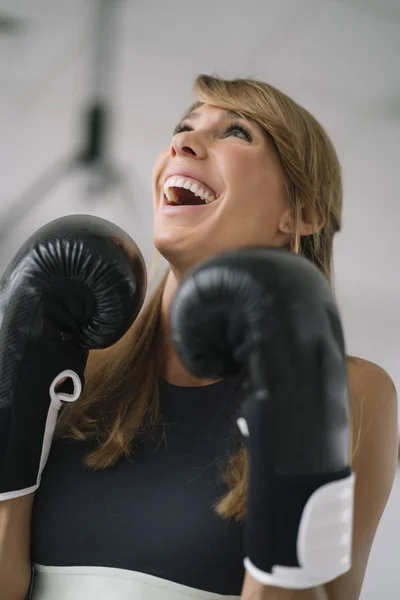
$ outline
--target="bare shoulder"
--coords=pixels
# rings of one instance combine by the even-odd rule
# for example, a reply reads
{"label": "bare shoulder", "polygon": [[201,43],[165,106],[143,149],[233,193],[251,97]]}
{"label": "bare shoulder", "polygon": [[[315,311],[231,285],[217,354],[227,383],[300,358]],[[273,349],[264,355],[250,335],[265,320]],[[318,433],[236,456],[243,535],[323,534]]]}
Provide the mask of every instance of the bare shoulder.
{"label": "bare shoulder", "polygon": [[352,468],[355,473],[355,490],[352,567],[349,572],[325,586],[331,600],[355,599],[359,597],[372,544],[381,518],[390,495],[396,472],[398,452],[398,413],[396,389],[390,376],[383,368],[372,362],[356,357],[349,357],[348,368],[351,415],[352,443]]}
{"label": "bare shoulder", "polygon": [[358,485],[361,490],[365,485],[365,491],[369,490],[369,494],[375,496],[376,504],[376,517],[383,510],[390,493],[398,464],[399,427],[398,422],[398,402],[396,389],[393,381],[389,374],[380,366],[372,362],[358,358],[349,360],[349,383],[352,429],[352,466],[358,477]]}
{"label": "bare shoulder", "polygon": [[349,388],[352,399],[356,401],[356,396],[359,395],[361,400],[366,399],[371,404],[377,403],[382,406],[387,405],[388,409],[397,410],[397,394],[395,385],[391,377],[388,372],[376,363],[357,357],[352,356],[348,358],[348,370]]}
{"label": "bare shoulder", "polygon": [[388,454],[387,458],[395,452],[397,458],[398,434],[398,404],[396,388],[392,379],[385,369],[373,362],[357,357],[349,357],[348,364],[348,374],[353,426],[353,430],[359,441],[360,450],[363,449],[364,455],[376,451],[376,444],[380,445]]}
{"label": "bare shoulder", "polygon": [[358,357],[352,356],[348,356],[348,365],[350,378],[355,376],[367,379],[369,382],[374,381],[383,384],[388,384],[395,393],[396,390],[393,381],[387,371],[377,364],[371,361]]}
{"label": "bare shoulder", "polygon": [[351,397],[351,401],[355,403],[363,403],[363,408],[368,411],[378,408],[385,409],[386,414],[397,418],[397,395],[396,388],[392,379],[386,370],[374,362],[357,357],[352,356],[348,358],[348,369],[349,389]]}

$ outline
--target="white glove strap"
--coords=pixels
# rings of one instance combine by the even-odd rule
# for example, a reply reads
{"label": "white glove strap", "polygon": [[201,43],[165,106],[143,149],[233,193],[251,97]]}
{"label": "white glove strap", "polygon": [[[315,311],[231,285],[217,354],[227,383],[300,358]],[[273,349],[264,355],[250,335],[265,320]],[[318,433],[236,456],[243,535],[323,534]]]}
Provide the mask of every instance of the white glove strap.
{"label": "white glove strap", "polygon": [[[37,480],[36,484],[26,489],[10,491],[6,493],[0,494],[0,501],[7,500],[23,496],[34,492],[39,486],[42,473],[48,458],[59,411],[63,402],[72,402],[78,399],[82,391],[82,385],[79,377],[73,370],[65,370],[58,374],[50,385],[49,393],[51,400],[48,412],[45,426],[42,450],[38,472]],[[70,394],[56,392],[56,387],[63,378],[70,378],[74,386],[74,392]]]}
{"label": "white glove strap", "polygon": [[349,571],[351,567],[352,535],[353,523],[353,507],[355,475],[351,474],[348,478],[328,483],[316,490],[309,499],[304,509],[300,523],[297,544],[297,550],[300,567],[288,567],[275,565],[270,573],[262,571],[253,564],[248,556],[244,559],[244,566],[253,578],[266,585],[290,589],[303,589],[315,587],[328,582]]}

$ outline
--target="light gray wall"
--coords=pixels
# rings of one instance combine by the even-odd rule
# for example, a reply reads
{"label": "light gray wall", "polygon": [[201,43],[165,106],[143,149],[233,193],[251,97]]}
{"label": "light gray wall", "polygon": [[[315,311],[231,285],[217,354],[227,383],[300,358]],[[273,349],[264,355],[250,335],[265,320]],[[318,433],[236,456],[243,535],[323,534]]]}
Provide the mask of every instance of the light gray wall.
{"label": "light gray wall", "polygon": [[[186,0],[148,1],[118,0],[121,10],[119,17],[120,33],[115,39],[119,60],[114,80],[115,126],[112,139],[113,160],[125,171],[132,192],[128,200],[118,195],[96,202],[84,200],[79,177],[66,179],[33,210],[27,210],[15,228],[4,231],[5,214],[36,178],[78,148],[80,113],[89,87],[90,46],[87,35],[93,1],[69,0],[2,0],[2,7],[27,18],[25,32],[15,39],[0,38],[0,73],[2,84],[0,99],[0,149],[2,181],[0,192],[0,272],[24,239],[45,222],[65,214],[85,212],[109,218],[127,230],[139,244],[149,265],[152,257],[151,168],[154,157],[168,143],[169,135],[184,107],[190,102],[191,82],[197,72],[216,72],[225,76],[256,76],[275,84],[310,109],[326,126],[336,145],[342,161],[345,187],[344,231],[338,236],[335,249],[337,293],[344,320],[349,353],[373,360],[387,369],[399,388],[400,380],[400,276],[398,237],[400,214],[398,175],[400,127],[400,69],[400,5],[397,0],[249,0],[245,3],[226,0],[191,3]],[[393,600],[400,595],[400,555],[397,550],[400,524],[400,484],[398,479],[373,548],[362,600],[375,600],[378,594],[386,600]]]}

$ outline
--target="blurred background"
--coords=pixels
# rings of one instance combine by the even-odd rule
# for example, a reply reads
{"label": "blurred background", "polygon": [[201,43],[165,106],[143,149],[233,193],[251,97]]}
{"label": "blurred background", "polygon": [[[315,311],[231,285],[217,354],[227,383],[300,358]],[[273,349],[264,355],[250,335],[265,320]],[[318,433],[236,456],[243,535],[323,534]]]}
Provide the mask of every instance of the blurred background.
{"label": "blurred background", "polygon": [[[0,274],[25,238],[48,221],[67,214],[86,213],[108,218],[124,228],[136,240],[150,267],[152,256],[151,166],[158,152],[169,144],[172,129],[191,100],[191,87],[195,75],[200,72],[230,77],[254,76],[274,84],[310,110],[324,125],[335,144],[343,165],[345,193],[344,228],[335,245],[336,290],[343,316],[349,353],[377,362],[389,372],[400,390],[400,253],[399,249],[400,205],[398,180],[400,152],[400,0],[201,0],[0,0]],[[378,594],[386,600],[400,598],[400,478],[395,486],[375,540],[361,600],[375,600]],[[98,119],[88,138],[89,116]]]}

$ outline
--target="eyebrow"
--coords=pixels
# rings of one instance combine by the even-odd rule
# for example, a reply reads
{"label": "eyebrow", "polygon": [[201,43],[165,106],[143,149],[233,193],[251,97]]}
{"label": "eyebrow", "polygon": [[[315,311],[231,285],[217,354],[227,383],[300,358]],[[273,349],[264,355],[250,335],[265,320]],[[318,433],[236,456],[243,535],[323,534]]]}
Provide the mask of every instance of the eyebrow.
{"label": "eyebrow", "polygon": [[[236,112],[232,110],[225,110],[224,112],[224,116],[231,118],[241,119],[245,119],[245,117],[237,112]],[[200,117],[200,113],[196,111],[198,110],[196,109],[195,109],[190,112],[186,114],[182,120],[191,119],[195,119]]]}

